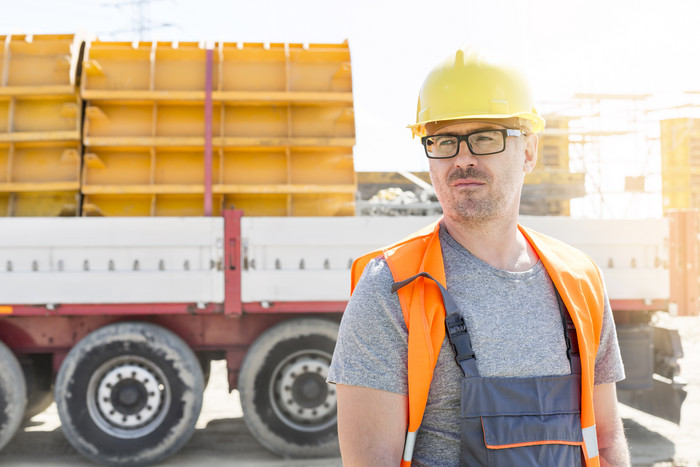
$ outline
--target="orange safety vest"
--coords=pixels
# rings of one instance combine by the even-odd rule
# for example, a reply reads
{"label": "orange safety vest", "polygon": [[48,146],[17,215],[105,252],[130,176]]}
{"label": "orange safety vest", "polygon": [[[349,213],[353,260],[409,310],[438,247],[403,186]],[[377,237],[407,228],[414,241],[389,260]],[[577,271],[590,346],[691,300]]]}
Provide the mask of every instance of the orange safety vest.
{"label": "orange safety vest", "polygon": [[[600,272],[592,260],[582,252],[557,240],[518,225],[518,228],[538,255],[568,310],[576,328],[581,364],[581,420],[584,444],[583,451],[587,467],[599,467],[599,462],[593,399],[595,360],[599,344],[604,306],[604,288]],[[445,337],[445,311],[440,290],[434,282],[421,277],[399,290],[398,295],[408,332],[408,376],[409,410],[406,449],[401,463],[402,467],[410,466],[413,445],[422,420],[438,355]],[[403,240],[387,247],[368,253],[354,261],[351,273],[353,291],[367,263],[378,256],[382,255],[391,270],[395,283],[421,272],[427,272],[446,288],[446,282],[439,233],[440,219]]]}

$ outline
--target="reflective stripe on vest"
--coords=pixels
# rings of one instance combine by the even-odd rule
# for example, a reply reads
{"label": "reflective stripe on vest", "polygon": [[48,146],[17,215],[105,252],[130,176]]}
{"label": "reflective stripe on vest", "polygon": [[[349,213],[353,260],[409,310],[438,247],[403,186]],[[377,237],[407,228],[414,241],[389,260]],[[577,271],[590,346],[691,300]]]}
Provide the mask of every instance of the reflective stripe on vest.
{"label": "reflective stripe on vest", "polygon": [[[520,231],[538,255],[568,310],[576,328],[582,370],[581,393],[581,423],[585,447],[583,451],[587,467],[599,466],[593,403],[594,369],[601,329],[604,304],[604,289],[599,270],[587,255],[559,241],[525,228],[518,226]],[[408,331],[408,384],[409,402],[407,447],[414,442],[423,417],[433,372],[442,343],[445,337],[445,310],[439,288],[432,280],[419,278],[397,292]],[[420,272],[427,272],[445,287],[446,282],[439,236],[439,220],[394,245],[364,255],[354,262],[351,274],[353,291],[368,261],[378,256],[383,256],[391,271],[395,282],[400,282]],[[404,454],[402,465],[409,466],[411,455]]]}

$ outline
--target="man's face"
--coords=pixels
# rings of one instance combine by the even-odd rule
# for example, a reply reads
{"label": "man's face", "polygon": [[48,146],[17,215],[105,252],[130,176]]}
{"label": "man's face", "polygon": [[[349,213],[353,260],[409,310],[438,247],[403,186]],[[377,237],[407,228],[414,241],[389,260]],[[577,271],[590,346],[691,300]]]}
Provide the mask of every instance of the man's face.
{"label": "man's face", "polygon": [[[537,135],[522,136],[507,137],[505,151],[493,155],[475,156],[470,152],[465,141],[460,142],[459,152],[455,157],[448,159],[430,159],[429,163],[431,179],[445,216],[459,221],[494,220],[503,217],[517,216],[521,191],[524,175],[532,170],[536,161]],[[481,130],[505,128],[497,124],[477,122],[451,124],[439,129],[434,134],[445,134],[462,135]]]}

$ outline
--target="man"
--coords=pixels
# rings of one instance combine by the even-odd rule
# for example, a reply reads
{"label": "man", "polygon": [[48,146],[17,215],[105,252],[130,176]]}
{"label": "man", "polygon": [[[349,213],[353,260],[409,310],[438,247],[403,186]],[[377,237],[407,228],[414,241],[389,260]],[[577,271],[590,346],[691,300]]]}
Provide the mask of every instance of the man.
{"label": "man", "polygon": [[629,465],[629,455],[617,407],[615,383],[624,377],[611,311],[599,271],[589,258],[572,247],[517,225],[522,179],[535,166],[539,133],[545,124],[534,108],[526,82],[514,69],[488,60],[476,50],[460,50],[432,70],[421,88],[413,134],[422,137],[433,183],[444,214],[439,222],[396,244],[358,259],[353,266],[353,293],[343,318],[328,381],[337,384],[339,441],[345,466],[379,465],[483,465],[516,466]]}

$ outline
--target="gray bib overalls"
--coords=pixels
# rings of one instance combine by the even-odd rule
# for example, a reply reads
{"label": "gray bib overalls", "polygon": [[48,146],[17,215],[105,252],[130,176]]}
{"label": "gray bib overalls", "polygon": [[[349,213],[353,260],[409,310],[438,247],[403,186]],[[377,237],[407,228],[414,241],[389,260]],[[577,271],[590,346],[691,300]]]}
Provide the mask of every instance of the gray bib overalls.
{"label": "gray bib overalls", "polygon": [[[468,331],[455,303],[445,288],[435,280],[441,290],[446,311],[446,333],[455,352],[455,359],[464,375],[461,381],[461,432],[460,465],[465,466],[509,467],[514,466],[545,466],[578,467],[585,464],[582,455],[583,441],[580,416],[581,369],[575,327],[557,291],[569,361],[572,371],[569,375],[513,378],[491,377],[481,377],[478,372]],[[418,277],[433,279],[428,273],[423,272],[406,280],[394,284],[393,290],[397,290]]]}

